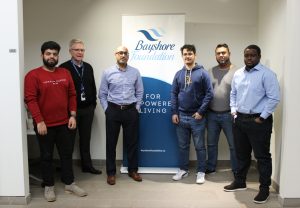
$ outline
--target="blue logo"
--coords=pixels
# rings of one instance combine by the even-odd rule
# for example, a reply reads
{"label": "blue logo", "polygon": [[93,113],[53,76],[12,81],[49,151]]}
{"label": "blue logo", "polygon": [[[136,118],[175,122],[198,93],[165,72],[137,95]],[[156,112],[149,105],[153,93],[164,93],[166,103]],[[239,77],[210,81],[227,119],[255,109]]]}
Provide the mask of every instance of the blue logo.
{"label": "blue logo", "polygon": [[[149,31],[145,30],[138,30],[138,32],[140,32],[150,41],[156,41],[159,39],[157,38],[163,37],[161,33],[157,31],[159,30],[153,28],[151,29],[147,30]],[[151,36],[150,32],[154,34]],[[156,37],[153,37],[154,36]]]}
{"label": "blue logo", "polygon": [[150,28],[152,29],[143,29],[137,30],[138,33],[142,33],[145,38],[138,40],[130,58],[130,61],[155,61],[153,60],[163,61],[174,60],[175,56],[173,52],[175,48],[175,44],[173,43],[166,43],[162,40],[166,32],[162,29]]}

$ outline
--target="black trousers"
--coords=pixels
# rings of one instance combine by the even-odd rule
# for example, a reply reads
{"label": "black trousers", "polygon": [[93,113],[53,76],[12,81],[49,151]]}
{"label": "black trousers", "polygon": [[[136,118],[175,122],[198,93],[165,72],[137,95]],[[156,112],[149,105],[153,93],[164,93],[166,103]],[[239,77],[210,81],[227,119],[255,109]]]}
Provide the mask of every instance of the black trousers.
{"label": "black trousers", "polygon": [[59,125],[61,126],[49,127],[47,129],[47,135],[38,135],[36,127],[35,130],[40,149],[41,164],[41,168],[42,172],[43,182],[45,186],[53,186],[54,184],[53,156],[54,149],[54,145],[56,145],[60,159],[61,167],[61,181],[67,185],[70,185],[74,180],[72,165],[72,161],[73,143],[72,139],[70,135],[70,131],[67,125]]}
{"label": "black trousers", "polygon": [[106,167],[107,175],[116,175],[116,148],[120,131],[120,127],[122,126],[123,132],[123,139],[124,145],[127,151],[128,167],[129,172],[138,170],[138,136],[139,120],[139,116],[138,112],[135,107],[133,107],[126,109],[121,109],[111,105],[109,105],[105,112],[106,116]]}
{"label": "black trousers", "polygon": [[82,169],[88,169],[92,167],[92,163],[90,149],[91,133],[95,107],[96,106],[92,105],[91,106],[77,110],[76,123],[77,121],[77,128],[76,130],[72,130],[72,137],[75,144],[75,139],[77,131],[78,129],[79,137],[79,145],[81,161],[81,165]]}
{"label": "black trousers", "polygon": [[260,189],[268,189],[271,184],[272,164],[271,156],[270,151],[270,142],[272,130],[273,119],[271,115],[261,124],[255,122],[254,120],[256,116],[245,115],[238,114],[238,115],[233,124],[233,132],[236,152],[238,163],[238,169],[235,180],[239,183],[245,183],[246,179],[247,173],[251,164],[251,154],[252,150],[257,161],[257,165],[259,174]]}

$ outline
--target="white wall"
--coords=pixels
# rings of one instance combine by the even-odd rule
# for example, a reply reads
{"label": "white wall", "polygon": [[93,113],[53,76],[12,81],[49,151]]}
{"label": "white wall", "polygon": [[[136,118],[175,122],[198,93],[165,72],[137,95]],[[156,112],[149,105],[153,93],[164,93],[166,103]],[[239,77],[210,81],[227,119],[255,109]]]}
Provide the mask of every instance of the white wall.
{"label": "white wall", "polygon": [[[220,42],[226,42],[230,45],[232,53],[232,61],[238,66],[243,66],[243,50],[248,44],[257,42],[257,30],[258,0],[187,0],[183,1],[179,0],[154,0],[150,1],[142,0],[132,0],[128,1],[114,0],[63,0],[65,1],[55,0],[50,1],[44,0],[25,0],[24,5],[25,54],[25,68],[27,71],[37,66],[41,65],[40,55],[40,46],[43,41],[50,40],[58,41],[63,47],[60,57],[61,62],[69,58],[67,50],[68,42],[71,38],[76,37],[84,40],[86,44],[86,60],[92,64],[95,70],[97,89],[103,69],[115,63],[113,52],[116,47],[121,44],[122,37],[121,30],[121,20],[122,14],[141,14],[174,13],[186,13],[186,42],[195,44],[198,50],[198,62],[202,63],[206,68],[211,67],[216,64],[214,54],[215,46]],[[92,139],[92,157],[95,159],[105,159],[105,124],[103,111],[98,104],[93,126]],[[220,143],[220,152],[219,159],[229,159],[228,149],[224,137]],[[117,154],[117,158],[122,158],[122,142],[119,142]],[[193,150],[191,153],[191,160],[196,158]],[[78,150],[74,156],[78,158]]]}
{"label": "white wall", "polygon": [[273,164],[273,178],[279,185],[279,196],[282,200],[282,204],[286,206],[299,206],[300,202],[299,200],[300,196],[299,186],[300,182],[300,169],[299,162],[300,154],[299,125],[300,110],[298,110],[299,100],[298,94],[300,71],[298,70],[300,53],[299,49],[300,41],[299,35],[300,31],[300,15],[298,11],[300,7],[300,1],[296,0],[261,0],[259,4],[259,42],[262,47],[262,61],[273,69],[277,74],[281,88],[281,102],[277,110],[274,115],[274,128],[272,142]]}
{"label": "white wall", "polygon": [[1,65],[1,77],[0,86],[1,92],[0,113],[1,117],[0,122],[0,139],[1,143],[0,148],[0,196],[18,196],[26,198],[29,194],[29,190],[27,156],[27,143],[24,119],[23,90],[23,66],[24,62],[23,57],[23,31],[22,10],[23,6],[21,0],[8,0],[1,3],[0,23],[1,33],[1,45],[0,49]]}
{"label": "white wall", "polygon": [[[287,0],[287,15],[285,31],[286,31],[286,36],[285,40],[286,44],[284,49],[285,57],[283,83],[284,83],[283,92],[283,120],[282,133],[283,137],[282,144],[281,162],[280,193],[281,198],[300,198],[299,183],[300,185],[300,169],[299,162],[300,154],[299,125],[300,111],[298,110],[299,106],[299,79],[300,75],[299,64],[300,50],[299,52],[300,40],[299,36],[300,30],[300,16],[299,11],[300,5],[300,1],[296,0]],[[298,202],[298,207],[300,204],[300,199]]]}
{"label": "white wall", "polygon": [[259,41],[259,45],[262,50],[262,55],[261,62],[272,69],[277,75],[281,88],[281,101],[276,110],[274,114],[274,125],[272,137],[271,142],[271,148],[273,164],[273,175],[272,177],[277,184],[279,184],[280,174],[280,160],[281,156],[282,136],[282,113],[284,100],[283,99],[284,88],[283,86],[284,66],[285,52],[284,54],[285,43],[286,5],[286,1],[278,0],[261,0],[259,3],[259,20],[258,29],[259,33],[258,37]]}

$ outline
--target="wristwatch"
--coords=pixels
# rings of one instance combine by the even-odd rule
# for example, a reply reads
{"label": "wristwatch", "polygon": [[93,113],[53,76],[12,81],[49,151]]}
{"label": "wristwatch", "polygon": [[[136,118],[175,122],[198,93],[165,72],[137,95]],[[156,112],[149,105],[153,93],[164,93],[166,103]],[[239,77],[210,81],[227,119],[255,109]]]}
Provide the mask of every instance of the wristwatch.
{"label": "wristwatch", "polygon": [[262,117],[259,117],[259,119],[262,123],[263,122],[266,120]]}

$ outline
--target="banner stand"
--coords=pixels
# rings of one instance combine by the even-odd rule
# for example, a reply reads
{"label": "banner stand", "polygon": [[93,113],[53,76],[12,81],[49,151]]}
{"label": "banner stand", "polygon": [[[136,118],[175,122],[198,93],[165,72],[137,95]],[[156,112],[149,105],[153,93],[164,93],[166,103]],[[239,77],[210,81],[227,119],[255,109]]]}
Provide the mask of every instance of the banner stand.
{"label": "banner stand", "polygon": [[[178,144],[176,132],[176,127],[171,120],[172,116],[171,107],[171,89],[174,76],[177,71],[182,68],[183,64],[180,49],[184,44],[185,24],[185,14],[160,14],[148,15],[122,15],[122,44],[128,48],[129,52],[129,65],[139,69],[143,82],[144,88],[144,94],[140,109],[139,138],[138,156],[139,160],[139,173],[150,173],[173,174],[178,172],[179,161]],[[123,163],[121,169],[121,173],[127,173],[127,161],[126,150],[123,146]]]}

